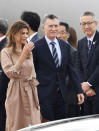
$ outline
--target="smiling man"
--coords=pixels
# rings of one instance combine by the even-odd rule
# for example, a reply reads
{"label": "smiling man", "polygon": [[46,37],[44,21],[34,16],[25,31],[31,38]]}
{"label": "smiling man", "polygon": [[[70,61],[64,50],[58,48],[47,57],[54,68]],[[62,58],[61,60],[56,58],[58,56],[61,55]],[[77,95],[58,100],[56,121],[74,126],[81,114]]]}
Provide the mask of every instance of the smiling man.
{"label": "smiling man", "polygon": [[79,75],[81,80],[82,88],[86,96],[86,98],[84,104],[84,115],[89,115],[99,113],[99,80],[99,32],[96,30],[97,28],[98,21],[97,23],[94,13],[90,12],[85,12],[80,18],[80,22],[82,30],[85,35],[85,37],[80,40],[79,40],[78,44],[78,48],[77,63]]}
{"label": "smiling man", "polygon": [[68,90],[66,86],[65,78],[66,78],[68,71],[72,79],[76,86],[76,88],[78,99],[78,104],[79,104],[83,103],[84,99],[84,95],[83,97],[81,86],[74,68],[73,67],[70,62],[70,46],[64,41],[60,39],[56,38],[58,32],[59,22],[58,17],[54,16],[56,15],[50,14],[52,15],[48,15],[44,18],[43,25],[43,30],[45,34],[45,36],[35,43],[35,47],[33,51],[34,61],[37,77],[40,83],[38,87],[38,92],[40,105],[41,113],[44,119],[49,120],[55,120],[62,119],[67,117],[67,98]]}

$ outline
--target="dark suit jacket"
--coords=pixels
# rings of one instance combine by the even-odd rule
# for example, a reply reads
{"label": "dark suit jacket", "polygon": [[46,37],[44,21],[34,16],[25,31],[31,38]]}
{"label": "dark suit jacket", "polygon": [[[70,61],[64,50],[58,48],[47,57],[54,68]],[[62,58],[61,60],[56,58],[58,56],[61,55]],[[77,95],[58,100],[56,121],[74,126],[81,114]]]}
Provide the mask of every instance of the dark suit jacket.
{"label": "dark suit jacket", "polygon": [[37,75],[37,79],[39,80],[40,84],[38,87],[38,91],[39,99],[40,103],[47,103],[53,102],[54,97],[54,93],[56,90],[56,89],[58,85],[60,89],[63,97],[66,102],[67,98],[67,95],[68,91],[67,91],[65,79],[68,71],[71,77],[71,78],[75,84],[76,85],[76,89],[77,93],[78,93],[82,92],[78,77],[75,71],[75,70],[70,62],[70,46],[67,44],[62,40],[58,39],[59,44],[60,46],[62,58],[61,66],[58,68],[56,68],[54,61],[48,46],[46,42],[45,37],[44,37],[35,43],[35,47],[33,51],[34,61],[34,63]]}
{"label": "dark suit jacket", "polygon": [[99,93],[99,33],[97,30],[93,40],[93,44],[91,49],[90,52],[89,57],[88,54],[87,39],[85,36],[83,39],[82,39],[78,41],[78,45],[77,58],[77,65],[80,78],[80,79],[81,82],[88,81],[92,86],[93,84],[92,88],[97,91],[98,95]]}
{"label": "dark suit jacket", "polygon": [[[7,38],[4,38],[0,43],[0,53],[1,51],[7,42]],[[1,68],[1,63],[0,65],[0,70]]]}
{"label": "dark suit jacket", "polygon": [[[71,80],[72,79],[68,76],[67,75],[66,80],[68,91],[68,102],[70,106],[71,106],[77,105],[78,107],[77,98],[76,91],[75,90],[75,86]],[[70,49],[71,61],[73,66],[76,67],[76,61],[77,53],[77,49],[73,48],[70,44]],[[78,111],[77,109],[76,113]],[[71,108],[73,108],[72,106]]]}
{"label": "dark suit jacket", "polygon": [[40,37],[38,33],[35,35],[34,36],[34,37],[30,40],[34,43],[40,39]]}
{"label": "dark suit jacket", "polygon": [[[7,89],[9,80],[7,76],[5,74],[2,69],[1,64],[0,65],[0,71],[1,69],[0,76],[0,105],[4,105],[5,104],[6,94]],[[0,53],[2,49],[6,44],[7,42],[7,38],[3,39],[0,43]]]}
{"label": "dark suit jacket", "polygon": [[[2,69],[1,64],[0,65],[0,131],[5,131],[6,116],[5,105],[6,93],[8,85],[9,80],[7,76],[5,74]],[[4,38],[0,43],[0,53],[2,49],[6,44],[7,42],[7,38]]]}

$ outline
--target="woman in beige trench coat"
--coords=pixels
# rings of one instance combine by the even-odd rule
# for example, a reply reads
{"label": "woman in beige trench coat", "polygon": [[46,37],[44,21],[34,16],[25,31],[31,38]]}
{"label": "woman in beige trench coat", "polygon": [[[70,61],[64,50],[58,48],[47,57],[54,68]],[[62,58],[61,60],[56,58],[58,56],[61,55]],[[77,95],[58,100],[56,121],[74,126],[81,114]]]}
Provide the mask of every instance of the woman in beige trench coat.
{"label": "woman in beige trench coat", "polygon": [[17,21],[12,25],[7,34],[8,39],[8,43],[6,47],[1,51],[1,61],[2,67],[5,73],[10,79],[10,81],[8,85],[6,100],[5,104],[7,117],[6,122],[6,131],[15,131],[19,129],[27,127],[27,126],[36,124],[40,123],[40,111],[38,99],[37,90],[38,81],[37,81],[34,67],[33,62],[32,52],[31,52],[34,47],[34,44],[30,42],[30,43],[27,44],[28,32],[28,27],[26,23],[22,21]]}

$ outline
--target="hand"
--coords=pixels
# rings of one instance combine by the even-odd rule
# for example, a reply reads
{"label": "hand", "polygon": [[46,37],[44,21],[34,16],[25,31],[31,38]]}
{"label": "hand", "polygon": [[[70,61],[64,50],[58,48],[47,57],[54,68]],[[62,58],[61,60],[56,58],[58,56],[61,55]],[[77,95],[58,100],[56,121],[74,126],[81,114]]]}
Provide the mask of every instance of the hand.
{"label": "hand", "polygon": [[91,87],[90,89],[86,91],[86,94],[88,97],[96,95],[96,93]]}
{"label": "hand", "polygon": [[84,96],[81,92],[80,94],[77,94],[78,100],[78,104],[82,104],[84,101]]}
{"label": "hand", "polygon": [[22,51],[21,55],[18,61],[18,64],[21,65],[28,56],[31,51],[33,50],[34,46],[35,45],[31,42],[27,43],[25,43],[25,44]]}
{"label": "hand", "polygon": [[21,55],[25,58],[26,58],[30,51],[31,52],[32,51],[34,47],[34,43],[30,42],[28,44],[27,42],[23,48],[22,54]]}
{"label": "hand", "polygon": [[32,42],[28,42],[30,43],[26,43],[23,49],[24,50],[27,52],[31,52],[32,51],[34,47],[34,43]]}
{"label": "hand", "polygon": [[82,89],[84,92],[85,94],[86,92],[86,91],[90,89],[90,84],[89,86],[88,82],[83,82],[82,84],[81,82],[82,88]]}

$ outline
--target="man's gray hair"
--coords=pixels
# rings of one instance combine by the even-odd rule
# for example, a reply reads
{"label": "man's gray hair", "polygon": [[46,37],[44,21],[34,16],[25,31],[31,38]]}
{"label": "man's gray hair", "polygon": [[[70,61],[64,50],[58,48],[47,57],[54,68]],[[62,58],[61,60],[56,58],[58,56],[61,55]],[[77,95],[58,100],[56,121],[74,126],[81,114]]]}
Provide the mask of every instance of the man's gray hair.
{"label": "man's gray hair", "polygon": [[84,16],[92,16],[95,21],[96,21],[96,17],[94,13],[90,11],[88,11],[84,12],[80,17],[80,21],[81,19],[81,17]]}
{"label": "man's gray hair", "polygon": [[44,24],[47,18],[48,19],[58,19],[58,17],[53,14],[48,14],[44,15],[44,16],[42,24]]}

